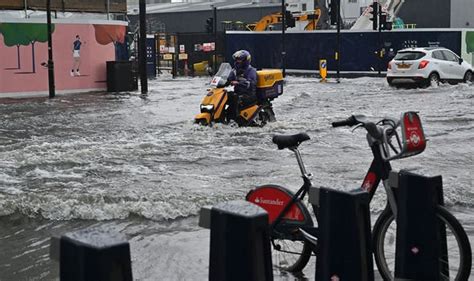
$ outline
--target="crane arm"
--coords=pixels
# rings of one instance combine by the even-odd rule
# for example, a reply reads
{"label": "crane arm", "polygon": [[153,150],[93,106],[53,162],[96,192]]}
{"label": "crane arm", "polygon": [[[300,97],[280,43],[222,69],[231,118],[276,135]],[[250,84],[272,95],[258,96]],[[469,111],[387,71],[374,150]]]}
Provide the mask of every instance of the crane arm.
{"label": "crane arm", "polygon": [[298,21],[308,21],[308,23],[305,27],[304,30],[316,30],[317,25],[321,15],[321,10],[319,9],[317,9],[312,12],[313,13],[308,14],[304,14],[295,16],[295,20]]}
{"label": "crane arm", "polygon": [[[282,22],[282,13],[275,13],[273,14],[267,15],[262,18],[257,22],[253,24],[249,24],[246,26],[248,30],[253,31],[265,31],[270,25],[280,23]],[[310,13],[298,14],[294,14],[292,15],[295,21],[308,21],[308,24],[305,26],[305,30],[315,30],[321,15],[321,9],[316,9]]]}
{"label": "crane arm", "polygon": [[282,19],[281,13],[277,13],[273,14],[267,15],[262,18],[256,23],[247,25],[247,28],[252,31],[265,31],[269,25],[271,25],[277,23],[281,23]]}

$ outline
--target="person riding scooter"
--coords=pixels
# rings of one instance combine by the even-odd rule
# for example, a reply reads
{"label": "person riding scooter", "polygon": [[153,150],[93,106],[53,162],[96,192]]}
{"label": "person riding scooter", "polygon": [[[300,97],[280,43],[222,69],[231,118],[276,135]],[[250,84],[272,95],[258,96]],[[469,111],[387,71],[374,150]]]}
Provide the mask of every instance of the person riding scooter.
{"label": "person riding scooter", "polygon": [[257,73],[255,68],[250,65],[251,59],[251,54],[245,50],[239,50],[232,55],[234,62],[234,67],[228,78],[229,83],[234,86],[234,93],[229,94],[229,102],[228,100],[229,107],[227,113],[227,120],[231,119],[236,120],[239,113],[239,109],[257,103],[256,89],[257,81]]}
{"label": "person riding scooter", "polygon": [[220,123],[229,124],[231,120],[239,126],[263,126],[267,123],[276,121],[273,110],[272,101],[283,93],[283,78],[282,71],[278,69],[269,69],[257,71],[250,65],[250,54],[246,51],[241,50],[234,54],[235,65],[234,69],[228,62],[223,62],[209,84],[207,91],[200,104],[200,112],[195,117],[195,123],[210,126],[214,123]]}

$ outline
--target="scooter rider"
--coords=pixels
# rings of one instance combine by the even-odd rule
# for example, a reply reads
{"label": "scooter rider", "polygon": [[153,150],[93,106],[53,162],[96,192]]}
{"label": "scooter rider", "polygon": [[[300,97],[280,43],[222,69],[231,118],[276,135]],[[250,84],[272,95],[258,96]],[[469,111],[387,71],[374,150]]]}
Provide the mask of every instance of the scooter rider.
{"label": "scooter rider", "polygon": [[239,108],[245,107],[257,102],[256,92],[257,76],[256,69],[250,65],[251,60],[251,56],[249,52],[245,50],[239,50],[232,55],[234,62],[234,67],[228,78],[229,83],[234,86],[234,93],[228,96],[229,107],[227,113],[227,119],[234,119],[238,116]]}

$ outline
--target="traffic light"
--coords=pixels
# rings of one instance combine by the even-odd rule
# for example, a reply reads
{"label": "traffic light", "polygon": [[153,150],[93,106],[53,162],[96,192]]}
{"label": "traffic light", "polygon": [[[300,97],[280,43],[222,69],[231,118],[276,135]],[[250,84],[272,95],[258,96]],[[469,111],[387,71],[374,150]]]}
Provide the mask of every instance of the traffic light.
{"label": "traffic light", "polygon": [[377,30],[378,26],[378,20],[379,4],[378,2],[374,2],[369,6],[372,8],[370,12],[370,13],[372,16],[373,17],[369,19],[373,22],[373,30]]}
{"label": "traffic light", "polygon": [[385,30],[386,25],[387,21],[387,14],[385,13],[380,13],[379,18],[379,29],[381,30]]}
{"label": "traffic light", "polygon": [[209,17],[206,21],[206,31],[209,33],[213,33],[214,29],[214,21],[213,17]]}
{"label": "traffic light", "polygon": [[338,17],[338,1],[340,0],[331,0],[329,8],[330,22],[331,25],[337,25]]}
{"label": "traffic light", "polygon": [[290,11],[286,10],[285,13],[285,23],[286,27],[295,27],[295,19]]}
{"label": "traffic light", "polygon": [[387,13],[383,13],[383,11],[380,15],[379,20],[379,26],[380,30],[391,30],[392,28],[392,22],[388,22],[387,19]]}

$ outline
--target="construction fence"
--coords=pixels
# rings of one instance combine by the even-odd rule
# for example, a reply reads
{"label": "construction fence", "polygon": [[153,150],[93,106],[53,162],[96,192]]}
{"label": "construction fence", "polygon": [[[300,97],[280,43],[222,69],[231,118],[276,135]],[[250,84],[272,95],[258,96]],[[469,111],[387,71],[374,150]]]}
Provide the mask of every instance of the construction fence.
{"label": "construction fence", "polygon": [[158,75],[162,73],[169,72],[176,76],[212,75],[224,59],[225,45],[225,33],[219,33],[215,34],[209,33],[157,33],[155,36],[156,58],[156,66]]}

